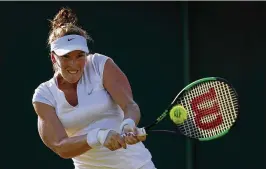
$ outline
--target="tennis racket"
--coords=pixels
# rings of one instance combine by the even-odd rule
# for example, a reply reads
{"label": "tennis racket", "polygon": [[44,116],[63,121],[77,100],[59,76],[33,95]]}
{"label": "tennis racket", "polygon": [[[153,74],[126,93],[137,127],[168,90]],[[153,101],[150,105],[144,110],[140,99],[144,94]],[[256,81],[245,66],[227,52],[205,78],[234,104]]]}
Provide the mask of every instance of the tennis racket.
{"label": "tennis racket", "polygon": [[[140,129],[142,134],[147,134],[151,132],[167,132],[181,134],[192,139],[196,139],[200,141],[208,141],[219,138],[227,134],[236,121],[239,113],[239,109],[238,96],[236,91],[230,83],[226,80],[222,78],[218,77],[207,77],[195,81],[191,83],[181,90],[177,95],[172,102],[164,112],[151,124],[147,126]],[[175,124],[177,130],[154,130],[154,127],[168,117],[171,110],[175,105],[181,105],[186,109],[187,113],[187,119],[181,124]]]}

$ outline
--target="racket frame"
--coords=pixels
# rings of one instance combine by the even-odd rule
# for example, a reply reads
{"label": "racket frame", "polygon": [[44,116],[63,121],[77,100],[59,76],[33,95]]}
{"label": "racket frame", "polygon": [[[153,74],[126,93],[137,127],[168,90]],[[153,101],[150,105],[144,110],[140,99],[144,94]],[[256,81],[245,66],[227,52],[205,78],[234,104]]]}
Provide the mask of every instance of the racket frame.
{"label": "racket frame", "polygon": [[[225,131],[218,135],[212,136],[214,137],[202,138],[197,139],[195,140],[204,141],[208,141],[216,139],[221,137],[227,134],[236,124],[236,122],[239,116],[239,112],[240,108],[239,103],[239,97],[235,89],[232,85],[232,84],[227,81],[226,79],[219,77],[206,77],[197,80],[189,84],[182,89],[176,96],[171,103],[164,111],[154,122],[147,126],[142,128],[145,132],[145,134],[149,132],[167,132],[176,134],[181,132],[178,127],[179,132],[167,130],[152,130],[152,128],[162,121],[168,116],[170,111],[172,107],[176,105],[177,100],[187,91],[193,87],[205,81],[220,81],[225,83],[234,91],[237,102],[237,115],[235,121],[229,129]],[[188,136],[185,136],[192,139],[196,139]],[[183,135],[185,134],[180,134]]]}

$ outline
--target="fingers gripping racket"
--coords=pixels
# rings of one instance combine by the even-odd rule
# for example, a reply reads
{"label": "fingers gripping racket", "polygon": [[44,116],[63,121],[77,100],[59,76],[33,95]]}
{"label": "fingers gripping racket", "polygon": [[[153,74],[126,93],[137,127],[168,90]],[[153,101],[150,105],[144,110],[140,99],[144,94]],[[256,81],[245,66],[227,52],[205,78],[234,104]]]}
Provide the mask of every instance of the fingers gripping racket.
{"label": "fingers gripping racket", "polygon": [[[228,132],[235,122],[238,116],[239,110],[238,96],[235,90],[231,84],[226,80],[222,78],[216,77],[207,77],[195,81],[191,83],[181,90],[168,107],[153,123],[145,127],[141,128],[141,133],[145,134],[151,132],[159,131],[164,132],[180,133],[185,136],[194,139],[201,141],[209,141],[220,137],[228,133]],[[175,124],[178,130],[173,131],[167,130],[152,130],[156,126],[167,117],[169,117],[169,112],[177,105],[183,106],[187,113],[187,119],[183,123],[179,124]]]}

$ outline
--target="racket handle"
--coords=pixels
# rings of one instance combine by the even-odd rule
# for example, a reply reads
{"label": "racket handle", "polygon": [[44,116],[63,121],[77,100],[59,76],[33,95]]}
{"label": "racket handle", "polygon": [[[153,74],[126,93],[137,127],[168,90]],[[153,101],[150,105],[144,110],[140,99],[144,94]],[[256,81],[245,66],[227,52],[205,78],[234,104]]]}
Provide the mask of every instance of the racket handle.
{"label": "racket handle", "polygon": [[[137,134],[138,132],[137,136],[145,136],[147,135],[146,130],[143,128],[145,127],[141,128],[137,128]],[[128,132],[130,133],[125,133],[120,136],[124,137],[128,135],[131,135],[136,136],[133,132]]]}

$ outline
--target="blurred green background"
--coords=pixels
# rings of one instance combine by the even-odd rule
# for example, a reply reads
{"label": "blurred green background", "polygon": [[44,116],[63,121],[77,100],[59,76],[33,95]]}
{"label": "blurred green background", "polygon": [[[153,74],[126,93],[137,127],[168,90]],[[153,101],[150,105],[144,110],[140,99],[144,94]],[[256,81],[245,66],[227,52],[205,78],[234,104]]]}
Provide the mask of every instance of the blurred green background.
{"label": "blurred green background", "polygon": [[[49,30],[48,19],[52,19],[61,7],[68,6],[77,14],[81,26],[88,31],[94,40],[89,46],[92,52],[101,53],[111,57],[127,75],[131,84],[135,99],[142,111],[142,119],[140,125],[152,122],[187,83],[206,76],[217,76],[224,77],[232,83],[238,92],[240,101],[240,117],[235,128],[227,135],[221,139],[210,142],[189,142],[183,137],[178,137],[167,134],[160,135],[158,134],[150,135],[144,144],[148,147],[153,156],[153,160],[158,169],[265,169],[265,132],[265,109],[263,105],[265,101],[265,61],[265,15],[266,4],[261,2],[102,2],[0,2],[1,30],[1,83],[2,95],[1,99],[3,116],[1,141],[2,149],[1,168],[8,169],[26,168],[31,169],[73,169],[72,161],[62,159],[45,147],[39,137],[37,130],[37,117],[33,110],[31,102],[33,91],[40,83],[51,78],[53,73],[49,57],[49,48],[46,44]],[[171,122],[166,121],[160,126],[165,129],[172,127]]]}

